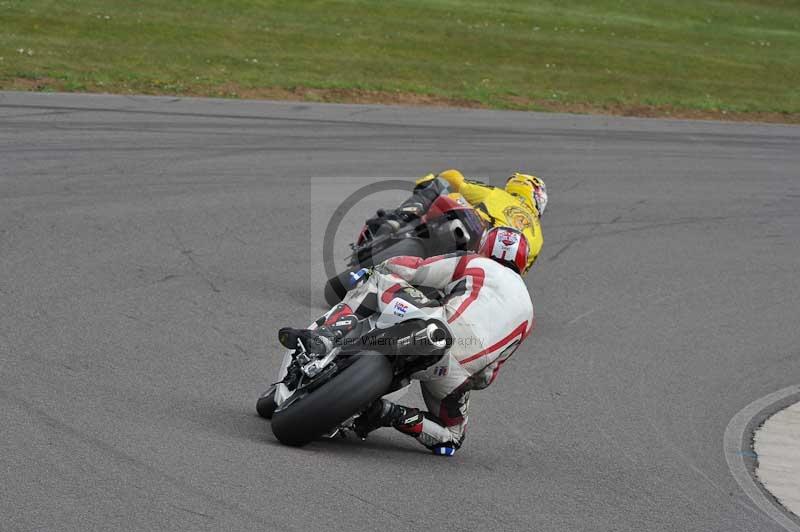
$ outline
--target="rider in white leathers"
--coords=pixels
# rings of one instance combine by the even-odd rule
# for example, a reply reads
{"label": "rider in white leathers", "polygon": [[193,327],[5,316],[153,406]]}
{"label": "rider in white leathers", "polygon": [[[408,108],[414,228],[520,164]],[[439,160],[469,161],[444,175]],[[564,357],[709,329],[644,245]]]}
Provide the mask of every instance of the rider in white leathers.
{"label": "rider in white leathers", "polygon": [[[342,303],[329,313],[341,316],[359,308],[369,296],[377,297],[381,305],[397,305],[402,310],[404,301],[410,302],[447,324],[453,336],[453,345],[439,361],[411,377],[420,381],[427,412],[380,400],[372,404],[356,422],[356,431],[363,436],[380,426],[392,426],[413,437],[437,454],[452,455],[462,444],[467,423],[470,391],[486,388],[494,381],[501,367],[531,331],[534,325],[532,302],[526,286],[518,272],[525,270],[528,253],[527,240],[518,230],[505,227],[488,230],[481,243],[480,254],[460,253],[423,259],[414,257],[395,257],[376,267],[375,272],[367,281],[349,292]],[[439,289],[445,296],[439,300],[428,300],[414,285]],[[327,343],[322,327],[314,331],[321,343]]]}

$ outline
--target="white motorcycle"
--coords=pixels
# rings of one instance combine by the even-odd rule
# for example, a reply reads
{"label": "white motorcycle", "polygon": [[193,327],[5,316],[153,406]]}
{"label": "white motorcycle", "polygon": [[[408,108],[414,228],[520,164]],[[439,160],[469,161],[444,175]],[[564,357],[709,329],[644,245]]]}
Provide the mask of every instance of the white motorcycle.
{"label": "white motorcycle", "polygon": [[321,437],[332,437],[353,429],[357,418],[374,401],[382,397],[394,401],[407,391],[414,373],[424,370],[440,360],[452,343],[452,336],[443,319],[437,319],[438,312],[423,311],[407,300],[396,297],[386,304],[375,298],[375,311],[371,316],[330,319],[325,325],[335,334],[335,347],[326,354],[317,355],[309,351],[301,339],[293,337],[282,339],[282,343],[296,346],[285,354],[280,373],[282,380],[271,387],[259,397],[256,407],[260,416],[272,420],[272,431],[281,444],[301,446]]}

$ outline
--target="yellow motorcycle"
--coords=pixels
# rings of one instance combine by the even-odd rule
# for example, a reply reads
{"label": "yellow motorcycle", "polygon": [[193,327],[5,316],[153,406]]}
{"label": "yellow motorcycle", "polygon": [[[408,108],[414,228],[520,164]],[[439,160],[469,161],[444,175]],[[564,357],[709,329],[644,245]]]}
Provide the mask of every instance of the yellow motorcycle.
{"label": "yellow motorcycle", "polygon": [[326,301],[331,307],[339,303],[351,286],[351,274],[363,268],[370,267],[395,256],[413,256],[425,258],[461,250],[476,250],[485,229],[483,220],[461,194],[450,191],[447,181],[436,179],[427,185],[427,193],[436,195],[425,212],[408,220],[396,217],[379,210],[377,216],[368,220],[351,246],[352,251],[345,271],[332,277],[327,281],[324,291]]}

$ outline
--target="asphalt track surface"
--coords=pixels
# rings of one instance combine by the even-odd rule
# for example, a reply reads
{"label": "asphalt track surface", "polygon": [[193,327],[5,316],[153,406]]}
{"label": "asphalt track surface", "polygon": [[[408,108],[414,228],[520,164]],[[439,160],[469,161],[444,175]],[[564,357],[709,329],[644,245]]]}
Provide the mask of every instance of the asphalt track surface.
{"label": "asphalt track surface", "polygon": [[[800,128],[501,112],[154,98],[0,93],[0,512],[4,530],[300,530],[783,531],[746,496],[729,471],[722,442],[727,423],[746,405],[777,390],[800,383]],[[492,387],[473,396],[469,433],[463,448],[451,459],[432,456],[410,439],[388,429],[362,441],[317,442],[303,449],[282,447],[254,411],[254,400],[278,367],[277,326],[303,323],[321,311],[318,289],[308,282],[318,257],[310,246],[313,177],[413,176],[452,165],[499,182],[513,168],[529,169],[546,178],[552,202],[544,219],[545,246],[529,280],[538,326]]]}

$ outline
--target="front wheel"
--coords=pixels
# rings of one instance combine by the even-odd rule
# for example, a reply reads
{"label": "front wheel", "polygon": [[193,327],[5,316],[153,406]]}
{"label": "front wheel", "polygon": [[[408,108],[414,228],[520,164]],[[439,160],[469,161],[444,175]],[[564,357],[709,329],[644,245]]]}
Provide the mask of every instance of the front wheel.
{"label": "front wheel", "polygon": [[275,400],[276,386],[272,385],[258,398],[256,405],[256,409],[259,416],[265,419],[271,419],[277,406]]}
{"label": "front wheel", "polygon": [[326,282],[324,289],[324,296],[327,304],[332,307],[338,304],[344,297],[347,293],[350,281],[349,276],[352,270],[348,270],[333,277]]}
{"label": "front wheel", "polygon": [[393,377],[392,365],[385,355],[369,351],[356,356],[354,361],[324,384],[296,400],[283,407],[279,407],[274,413],[271,426],[274,434],[281,443],[293,446],[302,446],[330,431],[383,395],[389,390]]}

